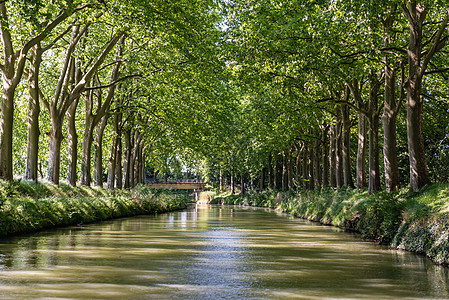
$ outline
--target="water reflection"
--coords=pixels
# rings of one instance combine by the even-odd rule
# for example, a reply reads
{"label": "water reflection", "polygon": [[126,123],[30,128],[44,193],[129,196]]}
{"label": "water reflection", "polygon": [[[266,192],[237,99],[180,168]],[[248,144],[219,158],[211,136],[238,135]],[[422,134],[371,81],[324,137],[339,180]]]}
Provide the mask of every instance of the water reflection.
{"label": "water reflection", "polygon": [[106,299],[166,298],[171,299],[216,299],[220,298],[239,299],[281,298],[310,299],[370,299],[375,298],[388,299],[449,298],[448,269],[433,264],[423,257],[392,250],[359,240],[334,228],[319,226],[270,211],[214,206],[198,206],[190,210],[157,216],[148,216],[124,219],[79,227],[68,228],[0,241],[0,294],[3,299],[33,298]]}

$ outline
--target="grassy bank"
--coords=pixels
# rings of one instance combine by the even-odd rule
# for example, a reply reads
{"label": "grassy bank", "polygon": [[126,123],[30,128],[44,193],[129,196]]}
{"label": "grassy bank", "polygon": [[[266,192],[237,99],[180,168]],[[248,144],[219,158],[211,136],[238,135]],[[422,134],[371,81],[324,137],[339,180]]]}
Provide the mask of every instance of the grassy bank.
{"label": "grassy bank", "polygon": [[101,188],[73,187],[63,184],[58,186],[47,183],[35,183],[24,181],[15,181],[13,182],[0,182],[0,236],[31,232],[53,227],[74,225],[136,215],[160,213],[185,208],[188,201],[188,195],[165,191],[152,190],[143,186],[130,190],[106,190]]}
{"label": "grassy bank", "polygon": [[363,237],[397,248],[424,254],[438,264],[449,264],[449,185],[435,184],[424,188],[414,194],[404,190],[391,194],[380,192],[375,195],[368,195],[367,192],[357,193],[353,190],[341,190],[323,189],[319,191],[281,192],[269,190],[259,193],[249,193],[243,196],[224,194],[216,195],[212,193],[205,195],[201,195],[202,199],[209,199],[213,203],[235,204],[274,208],[296,216],[325,224],[334,225],[349,231],[359,232]]}

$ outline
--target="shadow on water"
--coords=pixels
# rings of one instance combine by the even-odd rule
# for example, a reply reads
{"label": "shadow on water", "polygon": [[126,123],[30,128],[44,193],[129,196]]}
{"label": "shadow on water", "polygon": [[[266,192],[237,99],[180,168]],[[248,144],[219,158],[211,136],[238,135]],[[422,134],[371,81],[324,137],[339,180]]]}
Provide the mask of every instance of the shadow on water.
{"label": "shadow on water", "polygon": [[157,216],[145,216],[49,231],[27,236],[0,241],[0,294],[3,299],[33,298],[96,299],[167,299],[277,299],[281,298],[288,299],[408,299],[449,298],[448,269],[433,264],[424,257],[397,251],[359,240],[332,227],[320,226],[271,211],[217,206],[198,206],[193,209]]}

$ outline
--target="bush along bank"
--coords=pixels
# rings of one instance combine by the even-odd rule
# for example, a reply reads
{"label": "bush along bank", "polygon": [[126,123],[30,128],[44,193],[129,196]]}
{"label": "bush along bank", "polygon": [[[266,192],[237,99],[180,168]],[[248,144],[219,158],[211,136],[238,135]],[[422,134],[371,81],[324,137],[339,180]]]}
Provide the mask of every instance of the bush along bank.
{"label": "bush along bank", "polygon": [[406,189],[390,194],[380,192],[374,195],[369,195],[366,191],[359,193],[353,190],[341,189],[337,191],[328,188],[317,191],[283,192],[268,190],[258,193],[248,193],[242,196],[238,195],[220,194],[213,197],[212,203],[266,207],[277,209],[295,216],[329,225],[337,226],[347,231],[358,232],[365,238],[400,249],[411,251],[426,255],[436,263],[449,265],[449,185],[438,184],[425,187],[415,193],[409,193]]}
{"label": "bush along bank", "polygon": [[32,232],[48,228],[89,223],[116,218],[147,214],[156,214],[186,208],[190,198],[187,194],[177,193],[171,191],[151,190],[143,185],[131,190],[106,190],[101,188],[73,187],[62,184],[58,186],[46,183],[35,183],[24,181],[15,181],[13,182],[0,182],[0,236],[4,236]]}

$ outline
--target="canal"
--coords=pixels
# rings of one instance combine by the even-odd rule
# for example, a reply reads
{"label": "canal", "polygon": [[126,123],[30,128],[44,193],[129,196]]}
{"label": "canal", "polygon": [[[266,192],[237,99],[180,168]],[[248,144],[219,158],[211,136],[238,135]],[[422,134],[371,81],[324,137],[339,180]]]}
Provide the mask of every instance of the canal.
{"label": "canal", "polygon": [[197,206],[189,210],[156,216],[143,216],[75,227],[52,230],[30,235],[0,240],[0,299],[377,299],[449,299],[448,269],[434,264],[424,257],[405,252],[391,250],[373,243],[362,241],[357,237],[332,227],[321,226],[269,210],[214,206]]}

